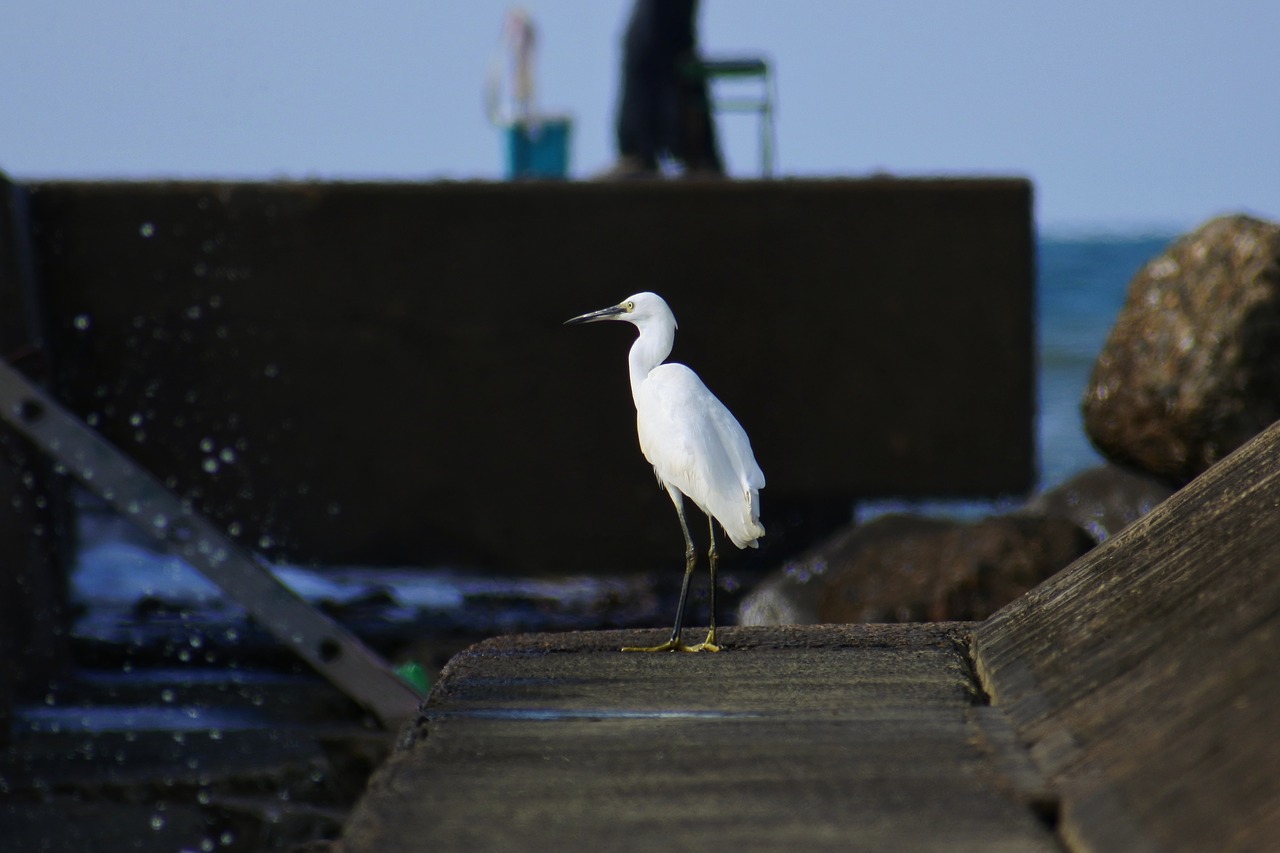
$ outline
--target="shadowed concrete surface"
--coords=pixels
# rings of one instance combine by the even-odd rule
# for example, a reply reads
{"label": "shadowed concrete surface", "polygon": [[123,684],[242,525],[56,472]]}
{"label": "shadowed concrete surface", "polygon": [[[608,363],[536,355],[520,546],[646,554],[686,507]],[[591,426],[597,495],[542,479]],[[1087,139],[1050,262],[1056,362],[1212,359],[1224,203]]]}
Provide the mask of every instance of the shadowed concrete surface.
{"label": "shadowed concrete surface", "polygon": [[1076,849],[1275,850],[1280,843],[1280,672],[1276,657],[1280,620],[1280,427],[1278,422],[1110,541],[993,617],[975,631],[975,657],[994,702],[1007,713],[1062,799],[1063,833]]}
{"label": "shadowed concrete surface", "polygon": [[398,752],[378,771],[344,831],[342,851],[411,851],[429,837],[441,849],[728,849],[1023,850],[1275,850],[1280,830],[1280,674],[1274,657],[1280,622],[1280,437],[1279,422],[1115,537],[983,623],[741,628],[723,632],[730,650],[718,655],[623,655],[615,648],[644,638],[620,632],[525,636],[487,641],[455,657]]}
{"label": "shadowed concrete surface", "polygon": [[649,639],[628,631],[530,635],[486,641],[455,658],[401,748],[375,776],[341,843],[344,851],[527,849],[1055,850],[1055,837],[1040,818],[1043,791],[1023,751],[1008,749],[1013,733],[984,704],[965,653],[966,624],[730,629],[722,637],[730,650],[717,655],[621,654],[621,643]]}

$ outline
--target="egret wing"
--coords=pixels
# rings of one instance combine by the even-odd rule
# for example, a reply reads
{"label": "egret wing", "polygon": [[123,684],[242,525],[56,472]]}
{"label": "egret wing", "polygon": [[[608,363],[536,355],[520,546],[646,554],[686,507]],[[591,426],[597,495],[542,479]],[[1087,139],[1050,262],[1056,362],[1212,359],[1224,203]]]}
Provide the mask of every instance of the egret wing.
{"label": "egret wing", "polygon": [[737,547],[751,547],[765,532],[759,521],[758,490],[764,486],[764,476],[754,459],[745,431],[727,409],[688,367],[677,364],[662,364],[652,370],[637,393],[637,426],[642,451],[653,466],[660,482],[675,486],[710,516],[716,518]]}

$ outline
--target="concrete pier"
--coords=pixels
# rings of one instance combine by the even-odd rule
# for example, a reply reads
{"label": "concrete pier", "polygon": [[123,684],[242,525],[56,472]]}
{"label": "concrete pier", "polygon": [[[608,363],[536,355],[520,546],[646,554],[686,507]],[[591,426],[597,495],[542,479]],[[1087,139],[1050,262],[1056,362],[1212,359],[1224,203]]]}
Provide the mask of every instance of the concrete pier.
{"label": "concrete pier", "polygon": [[377,774],[348,824],[339,848],[346,852],[415,850],[428,839],[436,849],[704,849],[977,850],[1274,850],[1280,829],[1280,679],[1274,656],[1280,623],[1280,424],[1276,424],[1113,539],[984,623],[729,630],[721,655],[626,655],[617,646],[646,638],[607,633],[515,637],[482,643],[454,659],[397,752]]}
{"label": "concrete pier", "polygon": [[439,850],[847,850],[1050,851],[1058,848],[1043,819],[1041,782],[1025,754],[1008,748],[1015,738],[1003,716],[986,707],[965,652],[968,625],[942,625],[730,629],[722,633],[729,650],[716,655],[621,654],[617,647],[638,638],[620,631],[528,636],[488,641],[455,658],[406,744],[375,777],[347,829],[343,851],[419,851],[425,838]]}

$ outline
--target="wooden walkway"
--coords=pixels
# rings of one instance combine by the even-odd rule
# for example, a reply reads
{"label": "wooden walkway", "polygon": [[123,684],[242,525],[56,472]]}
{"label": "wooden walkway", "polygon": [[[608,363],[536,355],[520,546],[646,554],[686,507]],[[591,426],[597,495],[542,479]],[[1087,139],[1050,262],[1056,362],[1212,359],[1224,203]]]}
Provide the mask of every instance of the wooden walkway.
{"label": "wooden walkway", "polygon": [[342,851],[635,849],[698,850],[1273,850],[1280,847],[1280,433],[1278,423],[1120,535],[982,624],[736,629],[723,632],[727,651],[718,655],[628,655],[617,652],[625,637],[615,632],[510,637],[485,642],[455,657],[396,753],[375,776],[335,848]]}

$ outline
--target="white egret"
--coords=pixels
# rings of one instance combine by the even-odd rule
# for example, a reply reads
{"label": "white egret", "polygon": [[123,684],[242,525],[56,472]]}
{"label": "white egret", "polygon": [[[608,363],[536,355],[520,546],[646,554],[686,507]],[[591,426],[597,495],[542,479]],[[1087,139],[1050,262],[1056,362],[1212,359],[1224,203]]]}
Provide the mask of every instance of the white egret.
{"label": "white egret", "polygon": [[[631,322],[639,332],[629,354],[630,378],[641,450],[674,504],[686,545],[686,568],[671,638],[659,647],[627,648],[623,651],[717,651],[715,621],[716,521],[738,548],[755,547],[766,532],[759,519],[759,490],[765,486],[765,478],[754,458],[747,435],[739,423],[692,370],[680,363],[663,363],[672,348],[677,323],[666,302],[655,293],[636,293],[617,305],[567,320],[566,325],[612,320]],[[708,517],[710,533],[711,615],[709,632],[702,643],[686,646],[681,639],[683,614],[697,557],[682,507],[686,496]]]}

